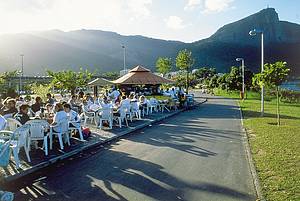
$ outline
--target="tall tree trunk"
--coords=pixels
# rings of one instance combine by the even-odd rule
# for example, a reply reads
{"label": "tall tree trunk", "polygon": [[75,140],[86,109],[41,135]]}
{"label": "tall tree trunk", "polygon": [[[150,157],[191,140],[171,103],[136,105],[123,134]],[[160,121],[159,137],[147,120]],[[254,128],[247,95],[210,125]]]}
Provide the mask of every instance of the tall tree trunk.
{"label": "tall tree trunk", "polygon": [[280,126],[280,117],[279,102],[279,86],[276,87],[277,101],[277,125]]}

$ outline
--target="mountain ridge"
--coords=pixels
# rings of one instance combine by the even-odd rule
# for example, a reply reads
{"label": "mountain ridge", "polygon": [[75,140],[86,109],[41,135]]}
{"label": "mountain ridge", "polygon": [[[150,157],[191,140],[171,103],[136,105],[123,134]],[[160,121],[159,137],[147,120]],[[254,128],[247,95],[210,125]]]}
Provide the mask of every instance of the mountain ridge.
{"label": "mountain ridge", "polygon": [[107,31],[83,29],[65,32],[60,30],[37,31],[26,33],[0,35],[0,70],[3,71],[20,67],[20,62],[19,53],[25,54],[25,74],[33,75],[39,73],[43,74],[46,68],[53,70],[72,69],[77,70],[81,67],[86,67],[92,71],[104,72],[109,71],[118,71],[123,69],[123,52],[122,45],[126,46],[126,66],[129,68],[141,64],[154,71],[156,59],[160,56],[175,58],[179,50],[185,48],[191,50],[196,61],[194,68],[206,66],[215,67],[221,72],[225,72],[233,65],[240,65],[235,62],[235,57],[244,57],[247,65],[252,71],[258,71],[258,67],[260,62],[260,37],[250,37],[248,33],[252,28],[260,28],[264,30],[265,46],[265,62],[272,62],[278,60],[286,60],[292,67],[292,72],[296,74],[300,74],[300,60],[296,52],[300,52],[300,25],[298,24],[279,20],[278,13],[272,8],[267,8],[249,16],[223,26],[208,38],[188,43],[179,41],[158,39],[139,35],[122,35],[115,32]]}

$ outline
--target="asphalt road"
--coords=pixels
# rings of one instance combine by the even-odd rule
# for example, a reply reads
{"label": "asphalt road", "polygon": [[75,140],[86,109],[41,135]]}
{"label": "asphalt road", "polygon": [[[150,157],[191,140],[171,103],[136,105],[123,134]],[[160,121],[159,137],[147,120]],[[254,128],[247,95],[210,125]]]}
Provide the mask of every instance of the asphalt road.
{"label": "asphalt road", "polygon": [[203,201],[256,200],[254,188],[244,148],[238,107],[234,101],[228,99],[212,98],[206,103],[193,110],[188,111],[157,124],[137,132],[120,141],[83,155],[65,163],[57,165],[40,173],[37,178],[26,178],[26,184],[13,185],[15,192],[16,200],[76,200],[80,201],[125,200],[143,201],[154,200],[171,201],[180,200]]}

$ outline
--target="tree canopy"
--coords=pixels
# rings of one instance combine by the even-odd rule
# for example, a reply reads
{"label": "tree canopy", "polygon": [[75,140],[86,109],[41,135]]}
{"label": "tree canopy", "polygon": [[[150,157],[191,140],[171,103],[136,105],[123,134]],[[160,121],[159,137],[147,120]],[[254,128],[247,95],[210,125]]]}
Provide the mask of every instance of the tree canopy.
{"label": "tree canopy", "polygon": [[192,52],[187,50],[188,49],[186,49],[179,51],[179,52],[176,58],[176,65],[180,70],[184,70],[189,71],[190,67],[194,64],[194,59],[192,57]]}
{"label": "tree canopy", "polygon": [[261,86],[265,86],[271,88],[275,87],[276,88],[277,102],[277,123],[278,127],[280,124],[280,120],[279,101],[279,87],[286,79],[290,70],[286,65],[288,64],[285,62],[279,61],[273,64],[268,64],[268,63],[264,65],[264,71],[255,75],[253,78],[253,83]]}
{"label": "tree canopy", "polygon": [[172,60],[171,58],[163,57],[159,57],[157,61],[156,62],[156,67],[158,72],[162,74],[163,74],[164,77],[169,71],[170,73],[170,71],[172,67]]}
{"label": "tree canopy", "polygon": [[66,89],[71,91],[71,93],[74,93],[77,87],[82,87],[86,86],[88,82],[92,77],[93,74],[87,70],[83,70],[81,67],[79,72],[75,72],[70,70],[66,70],[57,72],[55,72],[48,70],[47,72],[50,77],[52,77],[52,81],[51,84],[55,87],[59,89]]}
{"label": "tree canopy", "polygon": [[189,71],[192,66],[193,65],[195,61],[192,56],[192,52],[187,50],[188,49],[180,50],[176,58],[176,66],[181,70],[185,70],[186,72],[186,93],[188,93],[189,83]]}

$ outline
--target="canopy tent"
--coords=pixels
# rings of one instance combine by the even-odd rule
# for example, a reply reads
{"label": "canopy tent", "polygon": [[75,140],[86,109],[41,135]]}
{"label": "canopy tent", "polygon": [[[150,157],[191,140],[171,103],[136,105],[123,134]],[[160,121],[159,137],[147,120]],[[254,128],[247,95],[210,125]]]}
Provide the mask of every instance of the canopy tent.
{"label": "canopy tent", "polygon": [[96,78],[96,79],[91,81],[91,82],[88,83],[88,86],[90,86],[94,88],[94,96],[97,97],[98,97],[98,87],[109,85],[113,85],[114,84],[110,81],[106,79],[102,78]]}
{"label": "canopy tent", "polygon": [[113,82],[114,84],[127,85],[147,85],[145,84],[155,85],[173,83],[173,81],[162,77],[157,75],[153,73],[148,69],[142,66],[139,65],[129,71],[129,73],[114,81]]}
{"label": "canopy tent", "polygon": [[89,86],[102,86],[111,85],[114,84],[110,81],[106,79],[102,78],[96,78],[96,79],[88,83]]}

